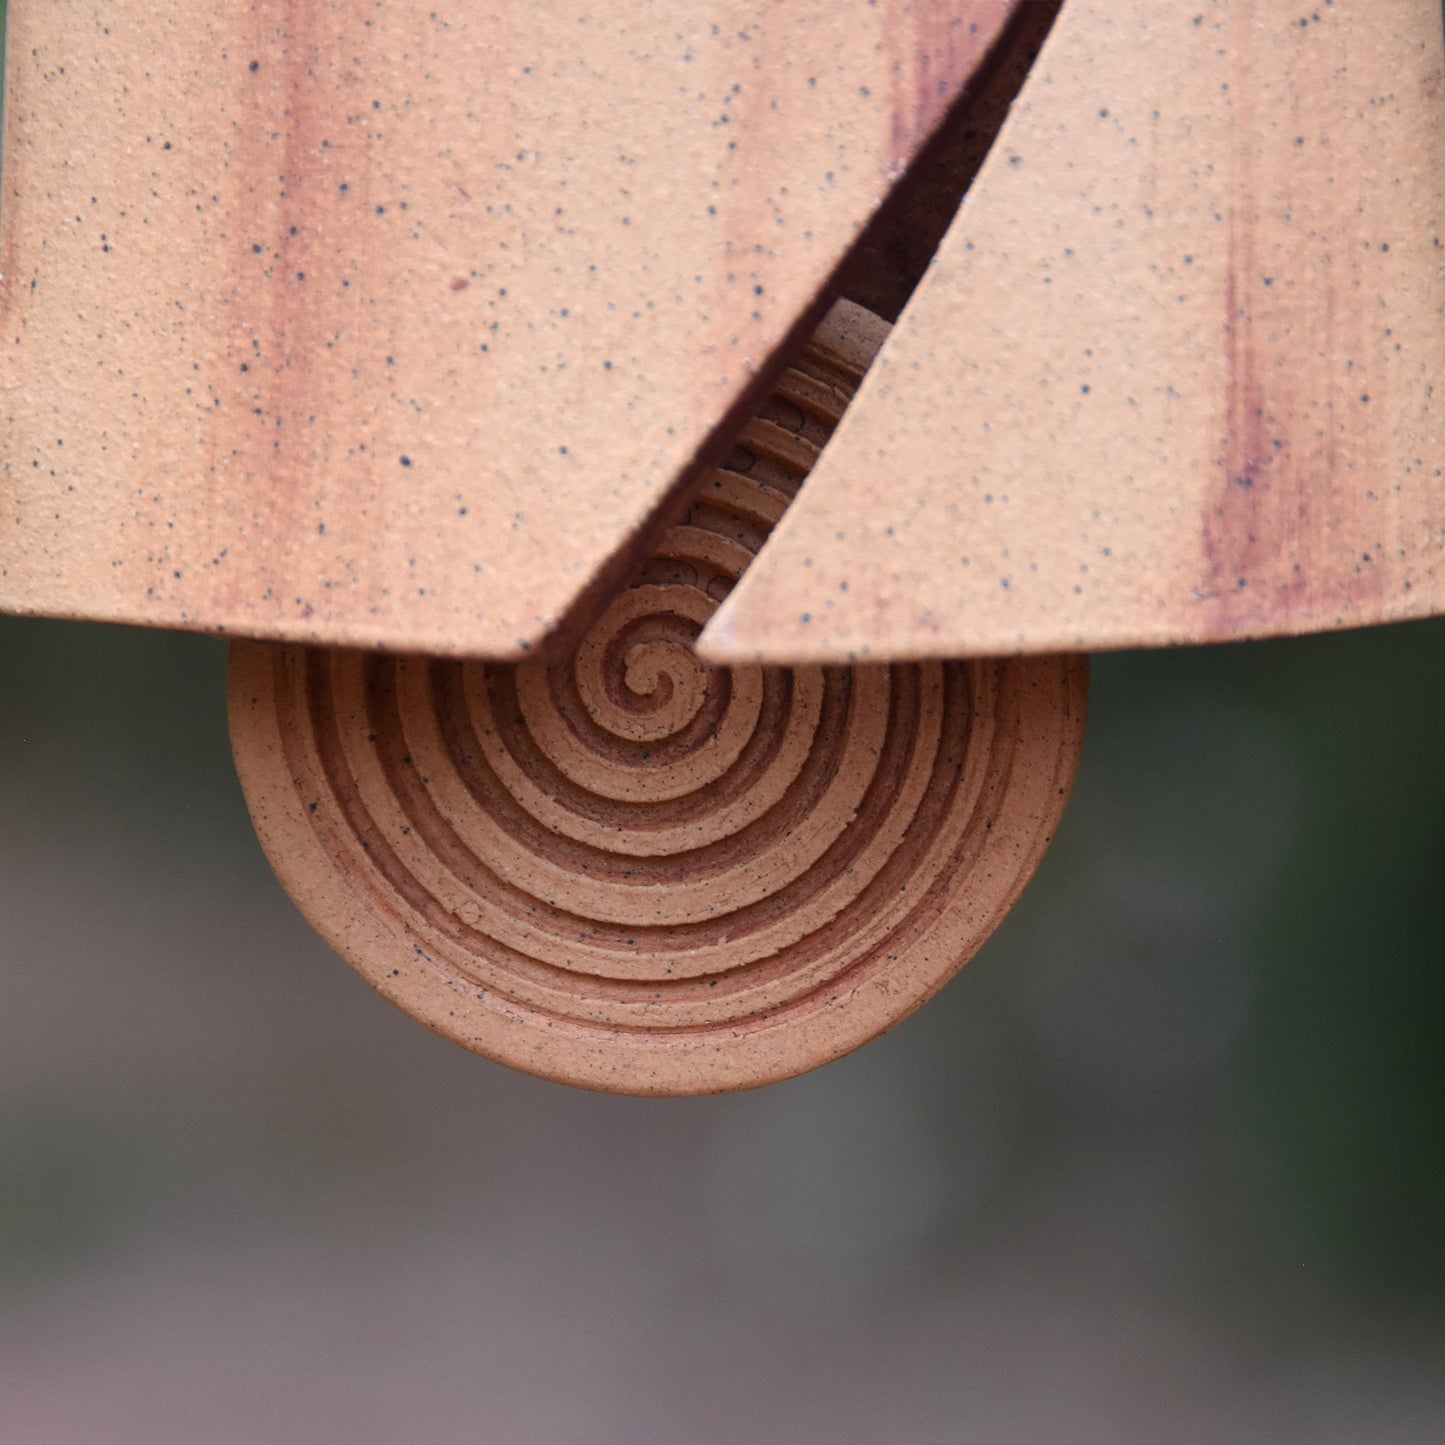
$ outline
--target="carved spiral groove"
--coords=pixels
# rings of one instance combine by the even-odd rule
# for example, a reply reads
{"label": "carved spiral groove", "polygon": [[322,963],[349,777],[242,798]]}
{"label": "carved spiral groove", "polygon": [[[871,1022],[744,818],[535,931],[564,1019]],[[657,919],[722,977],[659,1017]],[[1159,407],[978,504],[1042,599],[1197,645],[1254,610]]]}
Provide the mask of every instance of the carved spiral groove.
{"label": "carved spiral groove", "polygon": [[700,1092],[767,1082],[843,1053],[907,1014],[962,965],[1006,910],[1048,841],[1072,776],[1082,716],[1083,664],[1063,659],[781,669],[705,667],[691,649],[698,632],[782,515],[841,413],[879,338],[864,312],[837,309],[639,572],[565,662],[500,665],[237,643],[233,656],[232,715],[238,761],[259,831],[286,885],[332,944],[384,993],[439,1031],[508,1063],[574,1082],[632,1092]]}

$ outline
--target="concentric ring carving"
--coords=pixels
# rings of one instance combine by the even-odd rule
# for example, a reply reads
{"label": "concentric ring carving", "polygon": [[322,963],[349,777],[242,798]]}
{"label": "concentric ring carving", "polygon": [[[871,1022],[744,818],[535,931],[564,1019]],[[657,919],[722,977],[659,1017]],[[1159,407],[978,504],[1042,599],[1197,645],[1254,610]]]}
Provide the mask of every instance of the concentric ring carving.
{"label": "concentric ring carving", "polygon": [[1082,728],[1083,662],[1062,658],[787,669],[705,667],[691,649],[696,636],[797,491],[868,362],[882,324],[847,306],[836,310],[683,516],[566,662],[503,665],[242,643],[233,650],[232,715],[237,757],[258,830],[290,892],[335,947],[384,993],[433,1028],[476,1050],[550,1077],[627,1092],[699,1092],[761,1084],[839,1055],[896,1022],[948,979],[991,930],[1032,870],[1062,809]]}

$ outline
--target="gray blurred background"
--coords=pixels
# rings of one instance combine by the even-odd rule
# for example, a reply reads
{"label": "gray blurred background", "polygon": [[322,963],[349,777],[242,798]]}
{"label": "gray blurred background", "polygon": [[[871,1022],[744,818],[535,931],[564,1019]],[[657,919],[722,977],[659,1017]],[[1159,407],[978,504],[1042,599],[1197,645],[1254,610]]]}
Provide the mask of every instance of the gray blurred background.
{"label": "gray blurred background", "polygon": [[294,1442],[652,1445],[943,1442],[1439,1442],[1445,1426],[1445,622],[1251,646],[1101,657],[1082,773],[1059,839],[1013,917],[938,999],[887,1038],[816,1074],[749,1095],[690,1101],[613,1100],[516,1075],[436,1039],[373,996],[307,929],[272,877],[250,830],[225,739],[223,644],[197,637],[0,618],[0,1443],[44,1445]]}
{"label": "gray blurred background", "polygon": [[274,881],[253,838],[227,752],[223,645],[209,638],[0,618],[0,1440],[7,1442],[660,1442],[1438,1442],[1445,1431],[1445,623],[1274,643],[1098,658],[1083,771],[1060,837],[1016,912],[944,994],[891,1035],[817,1074],[753,1094],[689,1101],[608,1099],[520,1076],[434,1038],[374,996],[311,934]]}

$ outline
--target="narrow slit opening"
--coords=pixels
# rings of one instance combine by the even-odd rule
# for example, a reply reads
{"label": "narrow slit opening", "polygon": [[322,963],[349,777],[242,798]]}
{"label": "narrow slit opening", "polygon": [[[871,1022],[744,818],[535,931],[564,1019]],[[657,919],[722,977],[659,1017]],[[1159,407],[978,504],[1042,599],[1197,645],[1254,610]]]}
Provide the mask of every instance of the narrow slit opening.
{"label": "narrow slit opening", "polygon": [[734,454],[746,430],[773,405],[783,376],[797,368],[837,300],[852,302],[888,325],[896,321],[924,275],[1001,128],[1065,0],[1020,0],[1008,23],[934,133],[896,183],[826,283],[740,399],[723,418],[646,527],[602,569],[534,655],[544,663],[565,659],[615,598],[647,568],[660,538],[689,511],[715,472]]}

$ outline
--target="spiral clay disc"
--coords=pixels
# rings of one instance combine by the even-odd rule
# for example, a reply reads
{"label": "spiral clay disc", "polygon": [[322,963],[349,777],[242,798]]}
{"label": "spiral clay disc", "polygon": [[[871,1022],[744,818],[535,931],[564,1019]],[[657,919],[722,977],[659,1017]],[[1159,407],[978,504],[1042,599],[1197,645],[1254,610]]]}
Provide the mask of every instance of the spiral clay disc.
{"label": "spiral clay disc", "polygon": [[972,955],[1014,901],[1056,828],[1076,764],[1084,714],[1085,661],[1070,657],[767,669],[706,667],[691,644],[802,483],[887,328],[860,309],[840,302],[721,466],[568,661],[515,666],[238,642],[232,650],[231,723],[238,766],[259,835],[285,886],[319,931],[377,990],[434,1030],[495,1059],[550,1078],[626,1093],[699,1093],[761,1085],[831,1060],[892,1026],[930,996]]}

